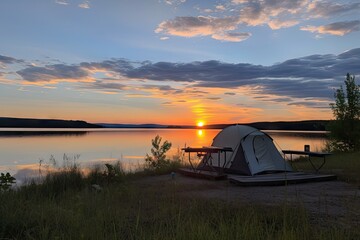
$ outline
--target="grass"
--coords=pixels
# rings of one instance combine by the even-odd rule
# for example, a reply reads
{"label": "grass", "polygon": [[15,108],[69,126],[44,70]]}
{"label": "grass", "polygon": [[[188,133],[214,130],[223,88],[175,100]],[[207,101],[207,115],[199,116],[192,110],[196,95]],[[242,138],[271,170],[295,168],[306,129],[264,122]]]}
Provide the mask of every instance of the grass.
{"label": "grass", "polygon": [[[356,152],[344,153],[336,153],[330,156],[326,157],[326,161],[325,165],[321,168],[320,173],[329,173],[337,175],[339,180],[343,181],[360,186],[360,151]],[[298,170],[313,171],[313,169],[307,158],[308,157],[302,157],[293,163],[293,167]],[[318,166],[322,163],[322,158],[311,158],[315,165]]]}
{"label": "grass", "polygon": [[[24,187],[18,191],[7,192],[0,195],[0,238],[19,239],[351,239],[355,239],[360,236],[354,229],[340,228],[336,225],[325,228],[312,225],[305,209],[300,206],[296,207],[284,206],[271,207],[231,203],[181,196],[177,193],[184,191],[183,186],[177,185],[175,181],[167,181],[160,185],[152,185],[139,181],[123,179],[123,181],[104,185],[103,191],[95,191],[85,184],[89,179],[83,178],[84,185],[70,184],[75,178],[71,172],[61,173],[70,180],[63,181],[68,183],[68,188],[56,189],[59,194],[49,194],[49,190],[46,182],[42,185],[31,185]],[[53,186],[48,187],[53,190]]]}
{"label": "grass", "polygon": [[[132,173],[125,173],[119,164],[109,168],[96,168],[85,177],[76,165],[59,172],[52,173],[45,178],[43,184],[30,184],[15,191],[0,192],[0,239],[360,239],[360,231],[357,226],[347,225],[341,225],[336,223],[314,224],[306,210],[300,203],[296,206],[279,203],[279,206],[260,206],[249,203],[223,202],[182,194],[188,190],[189,186],[179,184],[170,178],[158,184],[152,184],[147,181],[153,175],[168,174],[179,166],[176,162],[168,167],[154,171],[150,170]],[[359,153],[337,154],[330,157],[323,171],[329,171],[340,168],[341,177],[353,183],[358,182],[359,170]],[[93,183],[101,186],[103,190],[97,190],[92,187]],[[306,161],[299,161],[300,167],[305,168]]]}

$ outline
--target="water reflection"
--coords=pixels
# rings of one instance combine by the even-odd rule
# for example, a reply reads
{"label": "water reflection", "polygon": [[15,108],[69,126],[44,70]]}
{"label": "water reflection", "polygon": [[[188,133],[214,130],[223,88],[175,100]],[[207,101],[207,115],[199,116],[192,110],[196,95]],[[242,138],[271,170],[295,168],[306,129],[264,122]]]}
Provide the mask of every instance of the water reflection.
{"label": "water reflection", "polygon": [[[89,131],[74,135],[68,134],[44,135],[12,136],[0,136],[0,172],[10,171],[13,175],[18,172],[19,177],[27,174],[38,173],[40,159],[48,160],[52,156],[56,159],[62,160],[65,153],[71,156],[79,154],[80,156],[78,162],[82,168],[100,163],[121,161],[124,167],[129,170],[134,170],[143,165],[145,153],[150,153],[151,145],[151,141],[156,135],[160,135],[163,139],[172,142],[172,147],[167,156],[176,155],[179,148],[186,146],[197,147],[207,146],[211,145],[213,139],[220,130],[212,129],[117,129],[110,131]],[[267,132],[281,149],[302,150],[305,144],[310,145],[312,151],[320,150],[324,147],[326,135],[326,132],[300,132],[268,131]]]}
{"label": "water reflection", "polygon": [[0,137],[24,137],[43,136],[82,136],[87,134],[89,132],[85,131],[70,131],[72,130],[66,131],[24,131],[20,130],[18,131],[0,131]]}
{"label": "water reflection", "polygon": [[301,151],[304,150],[304,145],[310,145],[311,151],[319,151],[317,152],[323,151],[326,143],[327,132],[315,131],[312,132],[308,131],[264,131],[272,137],[276,146],[281,150],[297,150]]}

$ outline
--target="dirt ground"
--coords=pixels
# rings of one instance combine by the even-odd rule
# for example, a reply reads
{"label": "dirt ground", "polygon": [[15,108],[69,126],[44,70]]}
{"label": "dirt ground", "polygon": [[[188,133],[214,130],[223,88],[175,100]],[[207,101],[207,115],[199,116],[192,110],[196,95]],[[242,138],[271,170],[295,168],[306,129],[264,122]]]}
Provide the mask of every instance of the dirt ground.
{"label": "dirt ground", "polygon": [[359,187],[340,181],[331,181],[308,183],[296,184],[284,186],[268,186],[246,187],[238,186],[231,183],[226,180],[218,181],[214,181],[203,179],[192,178],[176,173],[174,178],[170,175],[155,176],[143,179],[143,184],[148,185],[159,186],[159,184],[171,182],[174,184],[179,185],[181,190],[180,194],[185,196],[219,200],[239,204],[264,205],[271,205],[276,206],[286,204],[290,206],[303,206],[308,212],[311,219],[315,222],[324,223],[323,219],[346,225],[350,223],[356,225],[360,225],[360,191]]}

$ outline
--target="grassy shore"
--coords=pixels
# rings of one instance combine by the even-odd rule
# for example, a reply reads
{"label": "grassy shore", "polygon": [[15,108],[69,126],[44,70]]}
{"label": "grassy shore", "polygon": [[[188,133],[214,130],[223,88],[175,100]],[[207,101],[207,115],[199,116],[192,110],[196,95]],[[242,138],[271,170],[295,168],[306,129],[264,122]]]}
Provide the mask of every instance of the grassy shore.
{"label": "grassy shore", "polygon": [[[320,173],[329,173],[337,175],[339,180],[347,182],[355,185],[360,186],[360,152],[352,152],[348,153],[336,153],[330,156],[326,157],[325,165],[321,168]],[[293,163],[293,167],[297,170],[302,171],[302,170],[307,171],[313,171],[313,168],[306,157],[302,157],[297,161]],[[315,158],[311,157],[312,160],[315,166],[320,166],[322,163],[322,158]]]}
{"label": "grassy shore", "polygon": [[[58,173],[53,173],[47,177],[41,185],[32,184],[23,187],[16,191],[0,192],[0,238],[11,239],[360,239],[360,230],[355,226],[332,223],[320,224],[315,224],[304,207],[300,204],[296,206],[279,203],[279,206],[262,206],[250,204],[228,203],[182,194],[186,187],[169,178],[160,184],[151,184],[146,181],[154,174],[169,174],[174,168],[163,169],[156,171],[145,171],[137,173],[124,173],[118,164],[111,169],[95,169],[85,177],[77,167],[68,168]],[[330,158],[324,170],[340,169],[341,177],[353,183],[357,183],[360,170],[359,165],[360,153],[335,155]],[[342,163],[346,160],[353,163]]]}

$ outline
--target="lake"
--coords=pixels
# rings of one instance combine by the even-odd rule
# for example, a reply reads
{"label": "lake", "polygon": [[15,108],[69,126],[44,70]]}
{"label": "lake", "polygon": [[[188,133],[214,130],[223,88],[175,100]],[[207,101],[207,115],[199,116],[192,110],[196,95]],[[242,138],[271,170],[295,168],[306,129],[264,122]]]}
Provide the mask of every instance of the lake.
{"label": "lake", "polygon": [[[0,172],[9,172],[19,179],[38,174],[40,162],[44,167],[47,164],[62,166],[64,161],[64,156],[70,162],[74,161],[84,167],[100,163],[120,161],[127,170],[134,170],[138,168],[143,164],[146,153],[150,153],[151,145],[151,141],[156,135],[160,135],[163,139],[172,142],[172,148],[167,156],[176,155],[177,149],[185,146],[198,147],[211,145],[212,140],[220,130],[215,129],[103,129],[65,129],[0,129]],[[324,146],[326,138],[326,132],[282,131],[265,131],[273,138],[275,143],[280,149],[303,150],[305,144],[309,144],[312,151],[320,151]]]}

